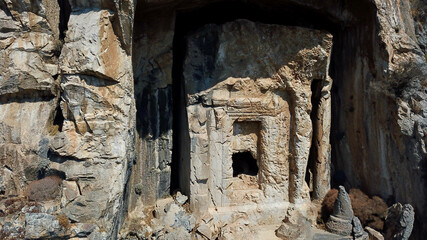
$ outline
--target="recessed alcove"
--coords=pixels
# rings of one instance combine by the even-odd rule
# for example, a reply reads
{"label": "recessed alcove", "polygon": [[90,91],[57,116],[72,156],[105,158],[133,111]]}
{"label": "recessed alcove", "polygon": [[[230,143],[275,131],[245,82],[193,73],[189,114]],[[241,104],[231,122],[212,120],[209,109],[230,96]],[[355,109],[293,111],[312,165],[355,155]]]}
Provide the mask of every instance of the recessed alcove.
{"label": "recessed alcove", "polygon": [[[226,206],[229,200],[222,198],[227,195],[226,191],[216,200],[214,190],[207,188],[192,189],[192,185],[202,186],[212,184],[212,174],[217,174],[215,164],[219,164],[216,160],[195,165],[193,160],[194,146],[204,146],[197,154],[197,159],[213,152],[224,152],[224,158],[220,163],[225,166],[223,174],[219,178],[223,183],[219,187],[226,190],[229,177],[233,178],[233,156],[241,152],[249,153],[257,161],[259,190],[264,193],[276,188],[282,193],[275,195],[287,202],[302,198],[305,186],[311,185],[312,199],[322,198],[330,184],[330,156],[331,152],[329,144],[329,128],[324,128],[325,124],[331,124],[337,117],[329,110],[329,118],[319,118],[316,113],[328,111],[323,107],[328,104],[324,99],[331,99],[331,83],[327,78],[327,67],[322,75],[310,79],[306,93],[312,96],[308,98],[311,105],[306,122],[313,128],[308,140],[310,147],[306,155],[308,163],[299,167],[299,153],[292,152],[299,143],[290,136],[296,133],[298,126],[298,103],[293,90],[284,88],[270,91],[273,96],[280,100],[280,107],[272,110],[261,107],[257,110],[253,107],[247,107],[243,114],[234,114],[245,107],[232,105],[238,102],[241,87],[253,82],[262,87],[262,79],[272,76],[249,76],[251,81],[245,80],[249,72],[241,72],[229,77],[242,81],[241,85],[229,82],[223,88],[207,74],[215,65],[215,51],[218,43],[214,31],[216,27],[241,19],[255,23],[303,27],[311,31],[320,30],[334,34],[334,50],[336,41],[341,49],[332,51],[329,73],[334,80],[337,75],[342,86],[342,59],[345,54],[342,50],[344,36],[339,19],[334,19],[325,11],[287,1],[276,2],[238,1],[193,5],[184,1],[177,5],[161,8],[150,8],[150,4],[143,6],[145,10],[136,15],[134,44],[135,80],[135,92],[137,103],[137,117],[141,150],[137,162],[143,162],[136,167],[144,182],[157,189],[157,196],[147,197],[152,193],[142,194],[147,202],[166,195],[166,191],[180,190],[190,197],[190,203],[205,203],[215,200],[214,206]],[[258,138],[256,145],[256,153],[248,149],[237,150],[227,144],[226,138],[216,145],[211,143],[209,135],[219,131],[232,141],[236,126],[240,124],[252,124],[256,122],[258,130],[255,134]],[[204,27],[208,28],[200,55],[206,60],[203,74],[194,74],[191,77],[196,83],[189,83],[185,73],[185,62],[191,49],[188,45],[190,36]],[[266,174],[275,166],[285,166],[280,178],[283,184],[270,185],[265,183],[276,177]],[[265,151],[266,146],[270,146],[275,142],[289,142],[278,147],[283,153]],[[273,126],[270,118],[277,115],[277,111],[284,113],[276,120],[284,126]],[[285,139],[280,140],[268,139],[275,135],[274,129],[282,129],[277,134]],[[218,126],[221,116],[228,120],[225,126]],[[222,112],[207,110],[216,108],[230,105]],[[247,92],[243,95],[256,101],[257,96]],[[268,88],[259,87],[260,94],[270,93]],[[306,172],[312,172],[312,178],[305,183]],[[227,98],[237,99],[234,103],[227,102]],[[284,162],[265,165],[277,160]],[[263,112],[258,115],[252,113],[259,110]],[[192,176],[193,169],[200,172]],[[227,91],[228,97],[222,98]],[[150,169],[161,169],[154,172]]]}
{"label": "recessed alcove", "polygon": [[237,177],[241,174],[242,174],[250,176],[257,176],[258,172],[258,168],[257,161],[252,155],[250,152],[246,151],[247,152],[239,152],[235,153],[232,155],[232,159],[233,163],[232,162],[233,172],[233,177]]}
{"label": "recessed alcove", "polygon": [[[135,91],[137,107],[138,149],[138,164],[134,168],[134,181],[147,182],[158,189],[155,196],[149,191],[142,195],[146,202],[150,202],[178,189],[190,196],[190,202],[196,201],[191,198],[191,181],[198,185],[209,184],[209,171],[203,169],[195,178],[191,176],[191,169],[202,169],[192,165],[191,155],[194,144],[208,144],[210,149],[214,149],[210,143],[202,143],[194,137],[196,129],[191,129],[191,122],[198,118],[202,128],[210,121],[211,113],[202,110],[204,106],[211,104],[218,106],[222,104],[231,106],[226,112],[234,126],[230,126],[231,133],[251,129],[257,130],[243,136],[255,135],[254,149],[236,149],[231,145],[227,159],[232,170],[232,155],[245,151],[250,152],[257,162],[258,172],[257,177],[260,183],[259,188],[263,191],[272,188],[265,183],[277,178],[268,174],[274,164],[284,166],[278,173],[283,182],[275,187],[281,194],[274,194],[288,202],[291,196],[301,195],[290,189],[299,189],[303,186],[289,187],[289,184],[299,184],[299,181],[283,171],[299,171],[303,173],[286,155],[292,151],[293,145],[290,136],[295,129],[284,127],[294,124],[296,120],[294,109],[297,104],[290,91],[281,89],[269,90],[268,80],[277,69],[273,66],[254,75],[249,71],[237,72],[228,77],[241,78],[241,83],[229,83],[224,90],[229,89],[231,99],[235,99],[235,103],[228,104],[226,99],[221,99],[222,90],[212,91],[212,103],[206,103],[206,96],[198,93],[199,89],[206,90],[215,86],[218,82],[207,81],[187,84],[184,76],[185,66],[185,58],[188,54],[188,36],[207,25],[218,26],[239,19],[248,19],[256,25],[260,23],[277,26],[302,26],[308,29],[324,29],[331,30],[335,26],[317,12],[286,2],[279,9],[273,5],[250,2],[221,2],[200,7],[190,8],[162,9],[161,13],[154,9],[148,11],[143,14],[137,14],[135,21],[134,53]],[[259,91],[260,96],[254,96],[253,100],[258,101],[259,107],[238,106],[237,102],[246,97],[251,97],[251,92],[240,92],[241,88],[253,83],[257,85],[251,90]],[[201,48],[205,56],[216,56],[208,50],[215,51],[215,36],[207,30],[209,41]],[[265,153],[263,148],[275,142],[289,142],[273,151]],[[266,99],[277,107],[263,106],[263,94],[270,94]],[[274,155],[281,162],[268,165]],[[256,59],[242,61],[252,65],[257,63]],[[214,65],[208,61],[206,66],[207,71]],[[278,116],[277,123],[273,123],[274,116]],[[207,133],[202,133],[200,139],[204,139]],[[196,78],[209,78],[195,74]],[[327,72],[318,79],[325,79]],[[274,128],[281,129],[275,135]],[[205,165],[212,167],[212,163],[206,163]],[[227,174],[220,179],[228,179]],[[195,111],[193,116],[188,111]],[[284,140],[277,140],[278,135]],[[154,46],[162,46],[159,50]],[[245,81],[245,77],[253,78]],[[160,169],[155,172],[150,169]],[[231,170],[230,177],[234,176]],[[201,109],[197,105],[202,104]],[[220,15],[216,14],[220,10]]]}

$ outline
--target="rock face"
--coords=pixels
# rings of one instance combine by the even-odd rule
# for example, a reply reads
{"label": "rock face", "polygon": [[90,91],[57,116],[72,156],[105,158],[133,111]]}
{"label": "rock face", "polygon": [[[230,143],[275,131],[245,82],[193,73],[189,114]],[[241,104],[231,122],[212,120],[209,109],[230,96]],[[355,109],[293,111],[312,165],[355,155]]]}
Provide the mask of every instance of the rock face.
{"label": "rock face", "polygon": [[386,218],[385,235],[386,239],[407,240],[410,236],[413,228],[414,220],[414,210],[412,206],[408,204],[403,205],[399,203],[396,203],[388,209],[388,213]]}
{"label": "rock face", "polygon": [[[28,200],[39,201],[44,205],[51,205],[51,201],[55,201],[54,208],[42,209],[39,215],[26,214],[24,218],[19,217],[11,224],[19,226],[25,218],[25,238],[74,237],[53,216],[45,214],[63,214],[66,221],[96,222],[104,229],[101,235],[114,236],[123,213],[124,189],[130,173],[129,169],[134,157],[133,147],[134,143],[133,131],[135,124],[134,112],[132,63],[129,51],[130,36],[116,33],[122,27],[116,26],[119,13],[133,19],[133,2],[127,9],[122,3],[119,10],[112,4],[92,3],[84,6],[84,1],[74,1],[72,5],[65,1],[44,0],[31,3],[27,1],[0,1],[0,54],[2,60],[0,64],[0,132],[0,170],[2,195],[24,195],[28,185]],[[131,29],[130,25],[122,28],[121,33]],[[90,232],[84,231],[79,236],[87,236]],[[56,184],[52,179],[60,179]]]}
{"label": "rock face", "polygon": [[[413,226],[413,239],[423,239],[427,232],[426,182],[427,140],[427,34],[426,0],[344,0],[322,1],[294,0],[239,1],[187,0],[104,0],[100,1],[60,0],[0,0],[0,239],[67,238],[111,239],[131,235],[154,218],[148,212],[179,188],[188,198],[188,204],[181,195],[167,210],[171,214],[153,221],[152,228],[138,233],[141,239],[148,233],[168,239],[203,238],[235,238],[237,233],[256,236],[251,226],[282,221],[289,207],[294,207],[310,220],[314,203],[322,199],[328,190],[333,173],[342,173],[339,184],[359,188],[371,196],[377,195],[392,202],[409,203],[414,209],[404,206],[391,208],[385,238],[407,239]],[[334,214],[357,226],[352,231],[362,237],[362,227],[343,206]]]}
{"label": "rock face", "polygon": [[26,231],[25,238],[28,239],[53,238],[64,237],[66,231],[60,232],[64,230],[60,225],[58,219],[54,216],[48,214],[42,213],[27,213],[25,217],[26,220],[25,225],[25,233]]}

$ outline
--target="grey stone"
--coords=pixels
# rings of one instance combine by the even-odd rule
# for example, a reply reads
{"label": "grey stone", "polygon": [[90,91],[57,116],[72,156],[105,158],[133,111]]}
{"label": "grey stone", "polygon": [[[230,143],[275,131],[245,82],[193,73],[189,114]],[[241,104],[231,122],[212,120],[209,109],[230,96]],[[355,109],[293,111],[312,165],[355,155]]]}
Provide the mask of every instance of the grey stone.
{"label": "grey stone", "polygon": [[314,234],[312,240],[353,240],[353,237],[345,237],[343,236],[330,233],[323,230],[318,229],[314,229],[313,232]]}
{"label": "grey stone", "polygon": [[163,237],[162,237],[158,239],[169,240],[181,240],[191,239],[191,236],[189,232],[188,232],[183,228],[177,228],[165,234]]}
{"label": "grey stone", "polygon": [[64,214],[72,220],[78,222],[86,222],[92,219],[97,219],[101,216],[102,212],[101,211],[101,207],[97,199],[93,199],[89,198],[86,196],[79,196],[61,210],[65,213]]}
{"label": "grey stone", "polygon": [[99,229],[95,231],[90,234],[87,238],[89,240],[105,240],[110,239],[107,232],[103,231],[100,231]]}
{"label": "grey stone", "polygon": [[91,234],[95,230],[97,226],[95,224],[89,223],[77,223],[71,227],[71,237],[85,237]]}
{"label": "grey stone", "polygon": [[348,194],[343,186],[339,186],[339,189],[338,196],[334,204],[333,213],[334,216],[343,219],[348,220],[352,220],[354,214],[353,213],[352,207],[351,205],[351,201]]}
{"label": "grey stone", "polygon": [[134,189],[136,194],[139,195],[141,195],[143,190],[143,185],[141,183],[137,183],[139,184],[136,184]]}
{"label": "grey stone", "polygon": [[30,239],[48,238],[59,237],[65,236],[65,231],[60,225],[58,219],[54,216],[49,214],[41,213],[26,213],[25,216],[25,238]]}
{"label": "grey stone", "polygon": [[180,192],[178,191],[176,194],[175,198],[175,202],[179,205],[181,205],[179,206],[183,205],[186,201],[187,203],[188,197],[184,195]]}
{"label": "grey stone", "polygon": [[358,217],[354,217],[353,220],[353,235],[355,240],[368,240],[369,236],[363,229],[363,227]]}
{"label": "grey stone", "polygon": [[337,234],[344,236],[351,236],[353,229],[353,223],[352,225],[353,217],[353,212],[350,199],[344,187],[340,185],[339,189],[338,196],[334,204],[333,212],[326,224],[327,229],[331,232]]}
{"label": "grey stone", "polygon": [[186,229],[188,231],[192,231],[195,226],[195,220],[194,216],[182,210],[175,215],[175,222],[173,225],[173,227],[182,227]]}
{"label": "grey stone", "polygon": [[310,239],[313,237],[313,233],[310,222],[296,209],[292,207],[288,209],[286,218],[284,219],[282,224],[276,231],[276,236],[283,239],[292,240],[301,240]]}
{"label": "grey stone", "polygon": [[385,238],[388,240],[408,240],[411,234],[413,228],[414,220],[414,208],[409,204],[402,205],[401,203],[396,203],[389,208],[385,223]]}
{"label": "grey stone", "polygon": [[365,227],[365,231],[367,232],[369,236],[369,240],[384,240],[384,236],[379,232],[374,229],[373,229],[369,227]]}

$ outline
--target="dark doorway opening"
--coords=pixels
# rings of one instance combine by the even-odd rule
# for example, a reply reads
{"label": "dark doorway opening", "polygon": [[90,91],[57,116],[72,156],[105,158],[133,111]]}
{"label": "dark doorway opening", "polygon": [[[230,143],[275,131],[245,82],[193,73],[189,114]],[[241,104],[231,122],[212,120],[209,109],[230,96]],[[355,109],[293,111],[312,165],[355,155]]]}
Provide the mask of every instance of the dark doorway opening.
{"label": "dark doorway opening", "polygon": [[240,153],[235,153],[232,155],[232,159],[233,163],[232,162],[233,173],[233,177],[236,177],[241,174],[245,174],[251,176],[256,176],[258,173],[259,167],[258,169],[257,161],[252,155],[250,152],[238,152]]}

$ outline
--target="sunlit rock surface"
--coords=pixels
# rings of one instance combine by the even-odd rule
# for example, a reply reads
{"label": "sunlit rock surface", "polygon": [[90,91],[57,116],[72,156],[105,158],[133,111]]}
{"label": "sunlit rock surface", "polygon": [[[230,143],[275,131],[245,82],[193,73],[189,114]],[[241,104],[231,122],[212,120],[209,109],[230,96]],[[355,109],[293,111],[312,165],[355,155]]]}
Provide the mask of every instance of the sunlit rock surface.
{"label": "sunlit rock surface", "polygon": [[[79,239],[156,239],[235,239],[242,235],[245,239],[276,238],[275,230],[279,228],[290,206],[296,208],[313,230],[313,239],[333,238],[317,228],[323,226],[316,219],[319,204],[330,187],[358,188],[370,196],[379,195],[390,205],[399,202],[412,205],[410,213],[413,239],[423,239],[427,231],[426,214],[427,119],[426,0],[320,1],[293,0],[228,2],[201,0],[87,0],[1,0],[0,5],[0,239],[70,238]],[[386,234],[407,236],[411,224]],[[189,198],[175,194],[178,189]]]}

